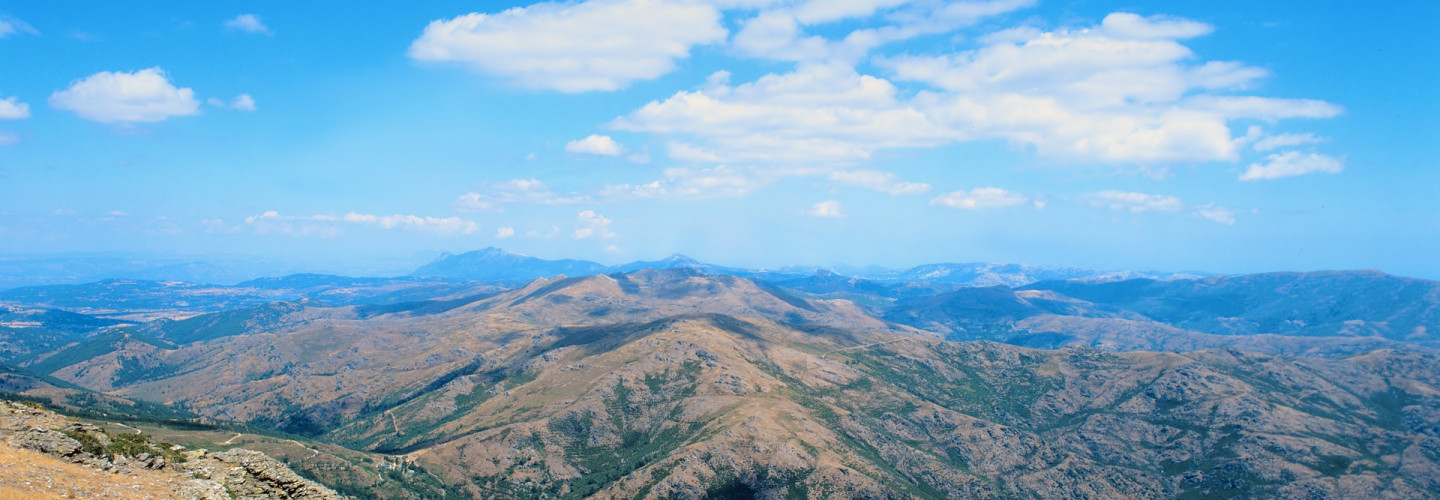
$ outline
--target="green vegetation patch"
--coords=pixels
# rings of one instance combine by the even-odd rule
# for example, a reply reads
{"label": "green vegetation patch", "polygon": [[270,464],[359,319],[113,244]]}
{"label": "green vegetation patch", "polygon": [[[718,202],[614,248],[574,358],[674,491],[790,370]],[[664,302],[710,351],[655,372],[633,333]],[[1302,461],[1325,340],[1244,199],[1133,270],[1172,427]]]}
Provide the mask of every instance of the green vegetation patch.
{"label": "green vegetation patch", "polygon": [[103,355],[117,351],[125,342],[133,340],[145,343],[163,349],[173,349],[173,346],[164,341],[136,333],[128,329],[117,329],[64,349],[28,367],[32,371],[40,373],[49,374],[66,367]]}

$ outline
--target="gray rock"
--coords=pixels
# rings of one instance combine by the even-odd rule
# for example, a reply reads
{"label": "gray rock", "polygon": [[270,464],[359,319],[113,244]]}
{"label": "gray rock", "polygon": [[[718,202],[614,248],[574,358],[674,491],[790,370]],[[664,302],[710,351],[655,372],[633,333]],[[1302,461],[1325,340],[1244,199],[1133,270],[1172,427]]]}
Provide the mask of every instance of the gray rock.
{"label": "gray rock", "polygon": [[19,447],[29,449],[56,456],[68,458],[76,457],[82,453],[82,446],[80,442],[60,432],[42,428],[36,427],[16,437],[16,443]]}

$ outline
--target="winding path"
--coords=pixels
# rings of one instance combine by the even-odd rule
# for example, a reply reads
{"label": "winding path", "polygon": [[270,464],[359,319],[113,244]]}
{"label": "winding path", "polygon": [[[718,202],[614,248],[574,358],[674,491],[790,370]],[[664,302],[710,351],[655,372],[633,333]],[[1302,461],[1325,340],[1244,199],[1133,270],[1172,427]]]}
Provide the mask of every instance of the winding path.
{"label": "winding path", "polygon": [[307,459],[313,458],[321,453],[318,449],[311,448],[295,440],[286,440],[289,442],[308,450],[312,452],[311,456],[305,458],[304,460],[309,460]]}
{"label": "winding path", "polygon": [[[321,452],[304,444],[292,439],[286,439],[285,441],[292,443],[300,447],[312,452],[311,456],[304,458],[307,459],[312,458],[320,454]],[[242,433],[237,433],[233,436],[219,444],[224,445],[230,445],[237,439],[242,436]]]}

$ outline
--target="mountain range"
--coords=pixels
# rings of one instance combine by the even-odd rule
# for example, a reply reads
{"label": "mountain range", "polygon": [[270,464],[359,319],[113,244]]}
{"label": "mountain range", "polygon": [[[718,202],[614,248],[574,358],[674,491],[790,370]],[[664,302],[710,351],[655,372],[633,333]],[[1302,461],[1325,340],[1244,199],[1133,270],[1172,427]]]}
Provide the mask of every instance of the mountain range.
{"label": "mountain range", "polygon": [[[224,449],[239,439],[262,443],[299,473],[344,494],[381,498],[1183,498],[1316,497],[1435,498],[1440,484],[1440,283],[1364,271],[1122,279],[1119,275],[1000,266],[931,266],[897,275],[846,276],[827,269],[752,271],[707,266],[681,256],[611,268],[581,261],[547,261],[491,249],[441,259],[404,278],[295,275],[223,286],[124,281],[4,291],[0,392],[50,401],[73,413],[92,408],[148,408],[147,431],[178,443]],[[522,275],[579,270],[527,280]]]}
{"label": "mountain range", "polygon": [[[838,274],[835,269],[811,267],[787,267],[773,270],[736,268],[703,263],[679,253],[658,261],[640,261],[614,266],[608,266],[588,261],[567,259],[549,260],[512,253],[498,248],[490,248],[459,254],[442,254],[434,261],[412,272],[409,276],[473,281],[526,280],[562,275],[571,276],[635,271],[648,268],[659,269],[688,268],[711,273],[774,280],[818,273]],[[848,276],[883,282],[923,282],[983,286],[999,285],[1019,286],[1040,281],[1077,279],[1112,280],[1135,278],[1175,278],[1198,277],[1197,273],[1151,273],[1098,271],[1079,268],[1055,268],[1017,264],[977,263],[939,263],[898,270],[876,267],[860,268],[838,267]]]}

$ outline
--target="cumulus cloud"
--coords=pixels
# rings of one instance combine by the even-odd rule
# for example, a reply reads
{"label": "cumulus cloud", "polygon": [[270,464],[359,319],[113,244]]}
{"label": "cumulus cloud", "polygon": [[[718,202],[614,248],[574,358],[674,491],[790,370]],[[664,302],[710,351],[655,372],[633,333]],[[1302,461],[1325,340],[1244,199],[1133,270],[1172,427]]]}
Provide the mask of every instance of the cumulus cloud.
{"label": "cumulus cloud", "polygon": [[609,227],[613,221],[591,210],[585,210],[578,213],[577,227],[572,235],[576,239],[584,239],[592,237],[605,238],[610,238],[617,235]]}
{"label": "cumulus cloud", "polygon": [[495,238],[502,239],[509,238],[515,234],[515,231],[513,227],[503,226],[496,229]]}
{"label": "cumulus cloud", "polygon": [[[973,24],[985,18],[1009,12],[1033,5],[1035,0],[1006,0],[931,2],[908,0],[868,0],[850,1],[811,0],[793,3],[784,3],[762,10],[754,17],[745,21],[731,43],[736,52],[752,57],[789,61],[856,61],[878,46],[927,34],[942,33]],[[884,13],[885,22],[876,27],[868,27],[850,31],[841,38],[833,39],[806,33],[806,28],[849,19],[873,18],[879,13]]]}
{"label": "cumulus cloud", "polygon": [[1094,193],[1087,196],[1092,206],[1105,207],[1114,210],[1127,210],[1133,213],[1140,213],[1154,211],[1160,211],[1171,212],[1181,210],[1185,204],[1178,198],[1173,196],[1111,190]]}
{"label": "cumulus cloud", "polygon": [[1135,14],[1122,12],[1109,15],[1102,22],[1100,29],[1108,36],[1120,39],[1185,39],[1210,34],[1214,28],[1206,24],[1185,19],[1162,16],[1143,17]]}
{"label": "cumulus cloud", "polygon": [[1341,172],[1344,168],[1342,160],[1316,153],[1302,153],[1298,151],[1289,151],[1281,153],[1268,155],[1264,163],[1252,163],[1249,168],[1238,178],[1243,181],[1268,180],[1304,175],[1314,173],[1328,173],[1333,174]]}
{"label": "cumulus cloud", "polygon": [[232,227],[217,219],[202,221],[208,231],[234,232],[247,229],[256,234],[280,234],[298,236],[336,237],[343,233],[342,226],[347,225],[365,226],[389,230],[405,230],[442,236],[471,234],[479,230],[475,222],[455,217],[441,217],[406,215],[376,215],[350,212],[343,216],[320,215],[302,216],[285,215],[275,211],[267,211],[245,218],[242,224]]}
{"label": "cumulus cloud", "polygon": [[16,97],[0,98],[0,120],[11,120],[22,119],[30,117],[29,104],[22,102]]}
{"label": "cumulus cloud", "polygon": [[887,80],[859,74],[847,64],[803,64],[791,73],[765,75],[759,80],[733,87],[728,84],[728,74],[717,74],[705,87],[695,91],[682,91],[662,101],[652,101],[638,110],[610,122],[617,129],[688,137],[695,142],[673,141],[668,151],[671,157],[682,161],[744,162],[841,163],[868,158],[875,149],[939,145],[951,140],[954,134],[920,110],[902,101],[897,88]]}
{"label": "cumulus cloud", "polygon": [[652,79],[673,71],[677,60],[687,58],[692,46],[723,41],[728,32],[721,26],[721,12],[710,3],[676,0],[591,0],[578,3],[544,2],[492,14],[474,13],[431,22],[409,48],[409,56],[420,61],[460,63],[477,71],[506,78],[527,87],[574,92],[620,89],[637,80]]}
{"label": "cumulus cloud", "polygon": [[271,34],[270,29],[263,23],[259,17],[253,14],[241,14],[234,18],[224,21],[223,26],[228,29],[254,34]]}
{"label": "cumulus cloud", "polygon": [[624,148],[609,136],[592,134],[582,139],[570,141],[565,145],[566,152],[605,156],[618,156],[624,152]]}
{"label": "cumulus cloud", "polygon": [[816,217],[835,218],[843,217],[840,201],[828,200],[816,203],[804,212],[808,215]]}
{"label": "cumulus cloud", "polygon": [[[1334,117],[1344,110],[1324,101],[1238,95],[1269,75],[1266,70],[1232,61],[1201,61],[1182,41],[1212,32],[1210,25],[1177,18],[1114,13],[1095,26],[1047,31],[1019,27],[982,37],[980,48],[952,54],[902,56],[877,60],[890,79],[859,73],[849,61],[803,62],[787,73],[770,73],[750,82],[731,86],[728,73],[719,72],[703,85],[650,103],[609,123],[616,129],[672,136],[670,157],[688,162],[845,164],[869,159],[877,150],[928,147],[969,141],[1001,139],[1027,151],[1068,163],[1103,163],[1148,166],[1240,159],[1240,145],[1231,134],[1231,121]],[[893,81],[920,85],[922,90],[901,92]]]}
{"label": "cumulus cloud", "polygon": [[0,15],[0,39],[6,38],[18,34],[28,34],[37,35],[40,33],[28,24],[18,19],[6,16]]}
{"label": "cumulus cloud", "polygon": [[66,89],[54,92],[49,100],[52,107],[71,111],[83,118],[103,123],[159,122],[171,117],[193,115],[199,113],[199,102],[195,100],[192,89],[175,87],[159,67],[130,72],[100,72],[75,82]]}
{"label": "cumulus cloud", "polygon": [[1030,199],[1026,196],[996,187],[982,187],[967,191],[961,190],[942,194],[930,201],[930,205],[947,207],[968,210],[1008,207],[1024,204]]}
{"label": "cumulus cloud", "polygon": [[543,182],[533,179],[518,179],[497,183],[488,183],[481,186],[479,190],[461,195],[455,203],[456,209],[464,211],[502,211],[505,204],[522,203],[549,205],[565,205],[588,201],[588,197],[576,194],[563,195],[555,192]]}
{"label": "cumulus cloud", "polygon": [[929,191],[931,186],[926,183],[898,181],[894,173],[876,170],[860,169],[840,171],[833,172],[827,177],[832,181],[882,192],[894,195],[907,195],[922,194]]}

